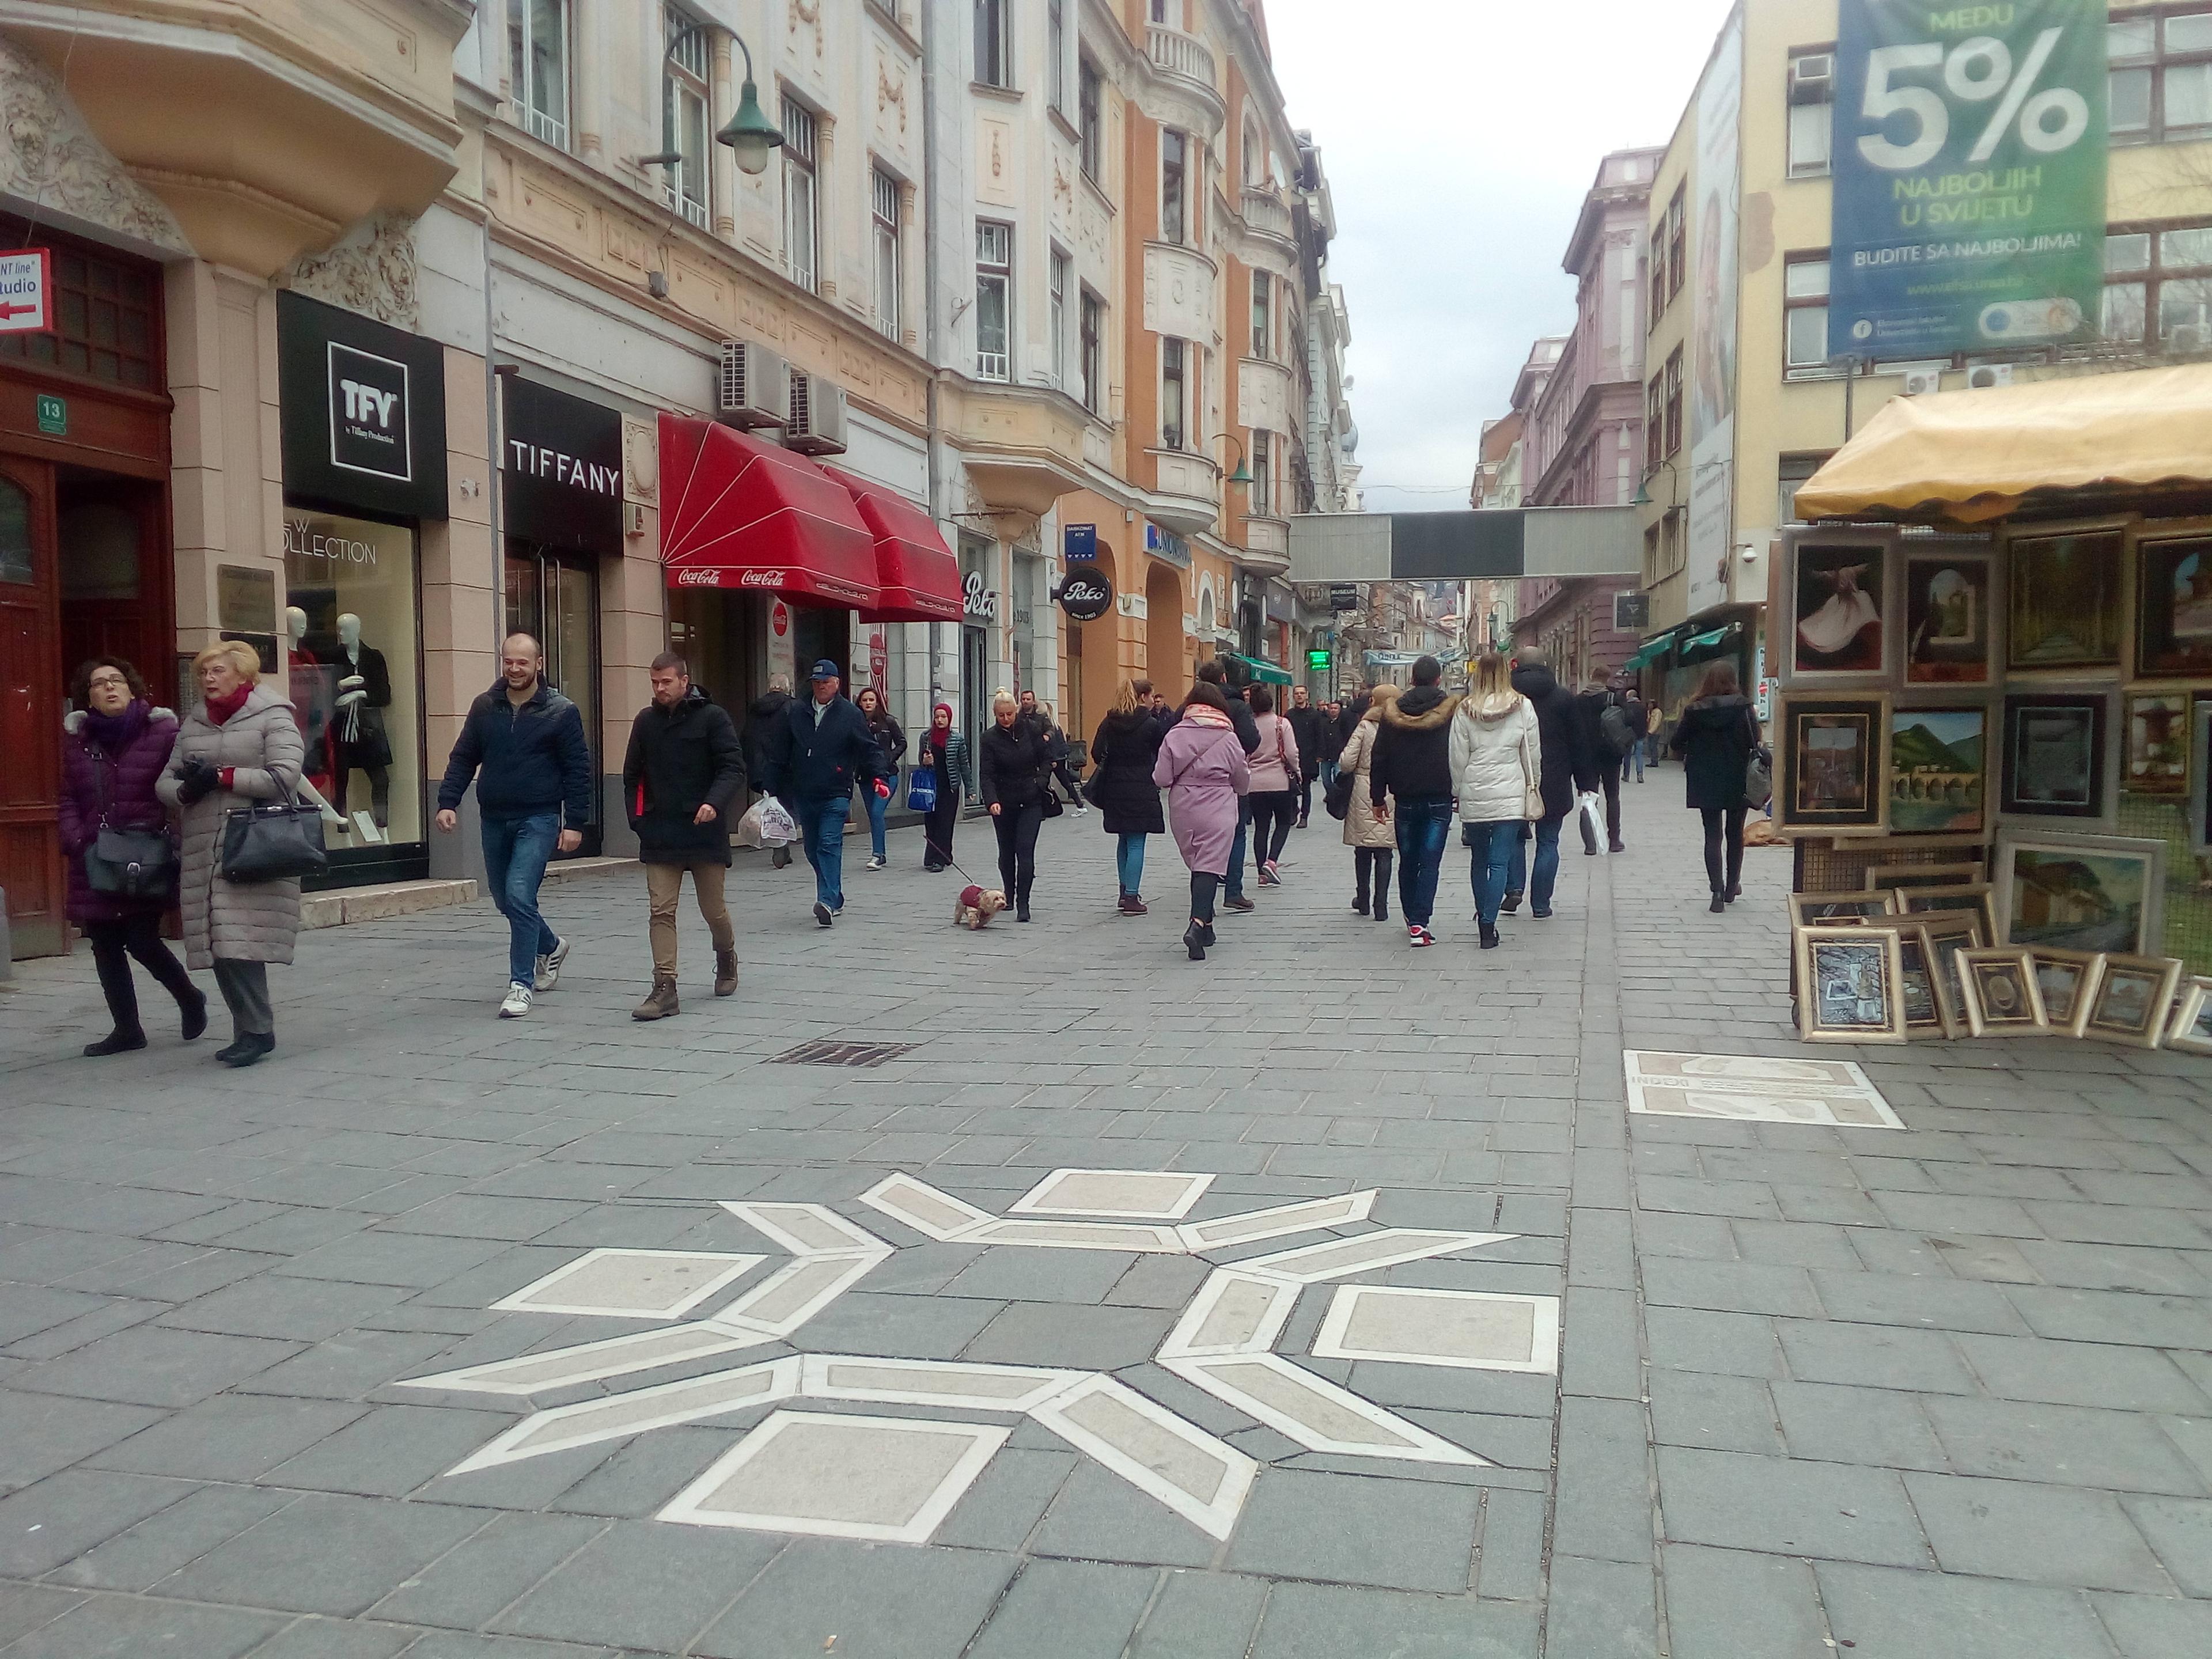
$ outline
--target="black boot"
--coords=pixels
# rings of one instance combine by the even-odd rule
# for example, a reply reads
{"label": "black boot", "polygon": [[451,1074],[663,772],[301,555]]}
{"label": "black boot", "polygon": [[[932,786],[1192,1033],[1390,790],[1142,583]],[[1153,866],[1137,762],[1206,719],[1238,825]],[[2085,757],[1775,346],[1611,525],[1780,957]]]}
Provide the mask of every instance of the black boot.
{"label": "black boot", "polygon": [[102,1040],[86,1045],[82,1051],[85,1057],[100,1057],[143,1049],[147,1046],[147,1040],[142,1030],[117,1029]]}
{"label": "black boot", "polygon": [[208,999],[204,994],[195,991],[193,1000],[187,1002],[179,998],[182,1040],[193,1041],[204,1033],[208,1024]]}
{"label": "black boot", "polygon": [[1502,942],[1499,930],[1493,924],[1479,924],[1480,931],[1480,948],[1486,950],[1498,947]]}
{"label": "black boot", "polygon": [[1200,925],[1194,921],[1187,929],[1183,939],[1191,961],[1202,961],[1206,960],[1206,941]]}
{"label": "black boot", "polygon": [[1022,923],[1029,923],[1031,920],[1029,901],[1026,896],[1018,898],[1016,905],[1016,921]]}
{"label": "black boot", "polygon": [[1727,900],[1723,890],[1715,889],[1712,893],[1710,908],[1711,913],[1717,914],[1723,913],[1727,906]]}

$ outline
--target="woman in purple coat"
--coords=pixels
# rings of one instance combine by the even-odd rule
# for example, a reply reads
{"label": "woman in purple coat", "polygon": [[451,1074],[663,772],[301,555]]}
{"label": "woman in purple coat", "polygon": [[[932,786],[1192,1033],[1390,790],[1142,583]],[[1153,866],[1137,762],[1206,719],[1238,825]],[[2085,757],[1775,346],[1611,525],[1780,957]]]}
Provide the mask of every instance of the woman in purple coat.
{"label": "woman in purple coat", "polygon": [[106,1038],[87,1046],[84,1054],[94,1058],[146,1047],[129,959],[133,956],[179,1003],[184,1039],[197,1038],[206,1028],[206,1000],[160,936],[161,917],[172,901],[167,890],[145,897],[97,890],[88,875],[86,859],[102,828],[168,833],[167,811],[155,792],[179,732],[175,714],[150,706],[143,678],[128,662],[103,655],[79,667],[70,693],[76,708],[64,718],[58,827],[68,866],[68,916],[88,935],[114,1028]]}
{"label": "woman in purple coat", "polygon": [[1178,848],[1191,872],[1192,915],[1183,939],[1192,960],[1204,961],[1206,947],[1214,943],[1214,895],[1224,880],[1240,817],[1241,799],[1250,789],[1251,770],[1221,691],[1208,683],[1195,684],[1176,724],[1165,733],[1153,769],[1153,781],[1167,792],[1168,817]]}

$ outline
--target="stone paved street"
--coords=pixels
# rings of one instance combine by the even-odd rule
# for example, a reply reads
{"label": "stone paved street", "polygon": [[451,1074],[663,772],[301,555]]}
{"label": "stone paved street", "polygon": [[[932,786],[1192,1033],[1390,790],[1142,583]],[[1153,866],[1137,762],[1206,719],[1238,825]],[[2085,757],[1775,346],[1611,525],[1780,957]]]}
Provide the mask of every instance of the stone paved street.
{"label": "stone paved street", "polygon": [[[2177,1659],[2212,1650],[2212,1069],[2189,1057],[2051,1041],[1808,1050],[1788,1023],[1784,852],[1752,852],[1743,902],[1710,917],[1678,773],[1628,789],[1630,854],[1565,860],[1557,916],[1509,919],[1504,951],[1476,952],[1462,849],[1449,853],[1435,951],[1348,913],[1349,856],[1320,817],[1204,969],[1182,957],[1173,848],[1154,842],[1147,919],[1115,919],[1110,845],[1091,817],[1048,827],[1035,926],[950,927],[954,878],[922,875],[917,831],[895,835],[891,871],[848,870],[848,914],[827,934],[808,919],[809,878],[746,854],[732,878],[745,978],[718,1003],[702,927],[687,914],[682,1017],[634,1024],[646,971],[642,879],[622,870],[548,888],[574,958],[529,1020],[496,1020],[505,932],[487,906],[304,935],[298,967],[273,973],[280,1048],[270,1064],[230,1073],[204,1041],[94,1063],[76,1051],[106,1030],[88,958],[26,964],[0,1002],[0,1654],[9,1659],[574,1659],[620,1654],[871,1659]],[[1903,1129],[1628,1115],[1622,1050],[1860,1061]],[[776,1062],[813,1039],[915,1045],[872,1068]],[[958,849],[983,874],[988,830],[967,826]],[[531,1370],[500,1362],[596,1343]]]}

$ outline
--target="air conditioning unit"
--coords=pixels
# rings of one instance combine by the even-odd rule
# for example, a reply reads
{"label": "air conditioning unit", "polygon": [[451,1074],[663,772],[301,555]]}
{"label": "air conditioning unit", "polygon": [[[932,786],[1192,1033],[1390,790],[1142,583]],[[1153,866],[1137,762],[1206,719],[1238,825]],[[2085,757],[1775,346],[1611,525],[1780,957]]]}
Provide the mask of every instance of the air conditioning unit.
{"label": "air conditioning unit", "polygon": [[784,424],[790,400],[792,378],[785,360],[756,343],[726,339],[722,343],[721,368],[717,392],[717,418],[724,423],[740,428],[778,427]]}
{"label": "air conditioning unit", "polygon": [[1976,365],[1968,368],[1966,384],[1969,389],[1990,389],[2012,386],[2014,380],[2014,366],[2008,363]]}
{"label": "air conditioning unit", "polygon": [[1929,395],[1940,392],[1942,370],[1936,368],[1907,370],[1904,376],[1904,395],[1910,397]]}
{"label": "air conditioning unit", "polygon": [[790,386],[788,417],[785,423],[785,445],[791,449],[812,455],[843,453],[847,448],[847,394],[843,388],[829,380],[796,371],[789,375]]}
{"label": "air conditioning unit", "polygon": [[1816,52],[1793,58],[1790,63],[1789,100],[1792,104],[1815,104],[1830,100],[1833,97],[1834,54]]}

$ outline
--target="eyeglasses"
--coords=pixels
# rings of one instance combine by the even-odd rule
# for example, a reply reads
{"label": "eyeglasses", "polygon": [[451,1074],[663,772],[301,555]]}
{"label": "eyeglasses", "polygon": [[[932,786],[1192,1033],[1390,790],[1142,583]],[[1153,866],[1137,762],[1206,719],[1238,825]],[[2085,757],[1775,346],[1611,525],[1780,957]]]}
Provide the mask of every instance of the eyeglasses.
{"label": "eyeglasses", "polygon": [[128,682],[118,675],[107,674],[93,677],[88,683],[88,689],[99,689],[111,687],[128,690]]}

